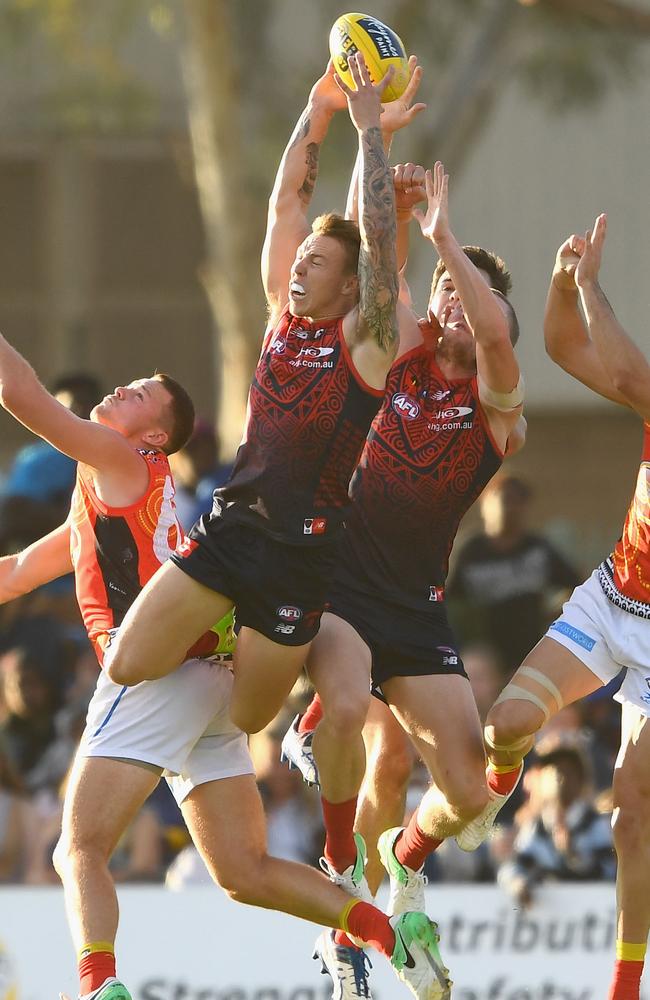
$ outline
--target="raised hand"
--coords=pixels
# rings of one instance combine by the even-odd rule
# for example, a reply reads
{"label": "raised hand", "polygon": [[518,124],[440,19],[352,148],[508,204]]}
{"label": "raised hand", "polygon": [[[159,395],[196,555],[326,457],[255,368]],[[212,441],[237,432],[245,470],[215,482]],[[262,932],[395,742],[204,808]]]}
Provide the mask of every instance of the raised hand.
{"label": "raised hand", "polygon": [[316,103],[326,111],[333,113],[340,110],[344,110],[347,105],[346,97],[336,84],[335,79],[336,74],[333,62],[330,58],[325,72],[316,82],[312,88],[310,95],[310,102]]}
{"label": "raised hand", "polygon": [[417,57],[413,55],[409,58],[409,71],[410,77],[408,85],[400,98],[384,104],[380,124],[383,133],[390,135],[410,124],[417,115],[427,108],[425,103],[412,104],[420,85],[422,77],[422,69],[417,63]]}
{"label": "raised hand", "polygon": [[558,250],[552,277],[553,284],[562,291],[576,291],[575,276],[576,268],[584,251],[584,238],[573,234],[562,243]]}
{"label": "raised hand", "polygon": [[586,232],[584,239],[584,247],[575,271],[575,280],[577,287],[582,288],[589,284],[596,284],[598,280],[602,257],[602,251],[606,234],[607,224],[606,214],[602,214],[597,217],[593,229]]}
{"label": "raised hand", "polygon": [[416,207],[412,213],[419,223],[424,236],[436,243],[445,238],[450,232],[448,216],[448,183],[449,177],[445,174],[443,164],[437,160],[432,171],[426,170],[425,181],[427,200],[427,208],[426,213]]}
{"label": "raised hand", "polygon": [[425,183],[425,171],[423,167],[412,163],[396,164],[392,169],[397,215],[404,217],[411,216],[412,210],[417,203],[428,200]]}
{"label": "raised hand", "polygon": [[394,74],[394,67],[390,66],[386,74],[377,84],[373,84],[364,59],[361,53],[356,53],[349,57],[348,64],[356,89],[351,88],[336,74],[334,78],[336,84],[347,100],[350,117],[357,130],[361,132],[365,129],[380,126],[381,104],[381,96]]}

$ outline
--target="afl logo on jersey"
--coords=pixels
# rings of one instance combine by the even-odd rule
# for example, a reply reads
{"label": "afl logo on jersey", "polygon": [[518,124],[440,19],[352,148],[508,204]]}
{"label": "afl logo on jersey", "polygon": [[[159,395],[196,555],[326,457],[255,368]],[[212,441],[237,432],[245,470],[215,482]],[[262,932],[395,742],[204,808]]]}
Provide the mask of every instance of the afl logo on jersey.
{"label": "afl logo on jersey", "polygon": [[405,393],[397,393],[392,396],[391,404],[394,410],[399,414],[409,420],[416,419],[420,412],[420,405],[414,398]]}
{"label": "afl logo on jersey", "polygon": [[302,616],[302,610],[296,606],[284,605],[278,608],[276,613],[282,620],[289,622],[297,622],[301,620]]}

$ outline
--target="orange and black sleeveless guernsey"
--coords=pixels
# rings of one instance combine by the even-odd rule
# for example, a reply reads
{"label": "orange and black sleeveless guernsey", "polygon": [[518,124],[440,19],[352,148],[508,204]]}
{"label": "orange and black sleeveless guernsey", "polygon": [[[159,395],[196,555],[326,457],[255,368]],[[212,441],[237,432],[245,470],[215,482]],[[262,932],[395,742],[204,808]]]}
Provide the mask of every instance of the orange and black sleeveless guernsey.
{"label": "orange and black sleeveless guernsey", "polygon": [[250,390],[246,428],[229,482],[215,493],[215,516],[223,513],[228,504],[228,517],[256,526],[281,541],[302,545],[330,541],[347,513],[349,482],[360,455],[372,420],[379,407],[384,391],[369,387],[356,371],[343,335],[341,319],[311,323],[284,311],[275,329],[267,334]]}
{"label": "orange and black sleeveless guernsey", "polygon": [[128,507],[120,508],[109,507],[97,497],[92,484],[80,465],[71,506],[71,557],[75,572],[76,593],[84,624],[101,663],[105,641],[109,631],[120,625],[127,611],[144,585],[183,539],[183,533],[175,512],[173,479],[167,458],[162,452],[140,451],[149,470],[149,484],[141,499]]}
{"label": "orange and black sleeveless guernsey", "polygon": [[645,423],[641,460],[634,496],[629,507],[622,535],[611,556],[602,563],[598,570],[599,582],[606,596],[618,607],[639,617],[650,619],[650,423]]}
{"label": "orange and black sleeveless guernsey", "polygon": [[501,465],[503,456],[492,438],[479,400],[476,378],[449,381],[442,374],[431,351],[422,344],[397,360],[390,370],[384,402],[374,421],[351,487],[352,510],[348,519],[342,579],[355,589],[382,596],[406,609],[424,611],[443,599],[449,556],[460,520]]}

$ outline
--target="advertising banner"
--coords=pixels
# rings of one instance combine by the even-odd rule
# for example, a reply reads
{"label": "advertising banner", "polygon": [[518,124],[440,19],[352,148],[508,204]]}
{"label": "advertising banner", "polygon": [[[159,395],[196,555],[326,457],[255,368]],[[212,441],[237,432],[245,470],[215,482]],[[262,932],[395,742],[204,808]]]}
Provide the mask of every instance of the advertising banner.
{"label": "advertising banner", "polygon": [[[333,992],[329,978],[319,974],[319,964],[310,958],[319,928],[285,915],[232,903],[219,889],[195,888],[174,893],[159,886],[120,888],[121,921],[117,945],[118,973],[136,1000],[327,1000]],[[613,885],[562,885],[541,889],[533,909],[521,911],[495,886],[446,885],[427,888],[427,911],[441,926],[441,950],[454,981],[453,1000],[605,1000],[614,957],[615,918]],[[76,997],[75,961],[67,929],[61,890],[20,887],[0,889],[0,1000],[54,1000],[60,991]],[[407,987],[397,981],[386,959],[369,951],[372,964],[371,977],[373,1000],[410,996]],[[645,996],[650,1000],[650,974]]]}

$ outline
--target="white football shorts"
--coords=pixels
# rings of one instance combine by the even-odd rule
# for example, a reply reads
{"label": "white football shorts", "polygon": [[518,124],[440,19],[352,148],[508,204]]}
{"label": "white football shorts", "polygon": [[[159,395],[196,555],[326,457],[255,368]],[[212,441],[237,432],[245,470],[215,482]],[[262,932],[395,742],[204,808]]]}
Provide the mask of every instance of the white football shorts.
{"label": "white football shorts", "polygon": [[105,670],[101,671],[95,692],[90,703],[79,752],[84,757],[96,756],[132,760],[162,768],[179,805],[193,788],[208,781],[254,773],[245,734],[231,722],[229,708],[233,679],[231,671],[221,662],[207,658],[188,660],[167,676],[128,687],[119,685],[110,680]]}
{"label": "white football shorts", "polygon": [[635,705],[644,715],[650,715],[650,621],[615,606],[603,593],[596,569],[585,582],[574,590],[569,600],[564,603],[561,616],[549,626],[546,635],[564,646],[587,666],[605,685],[613,680],[623,667],[627,668],[626,676],[614,700]]}

